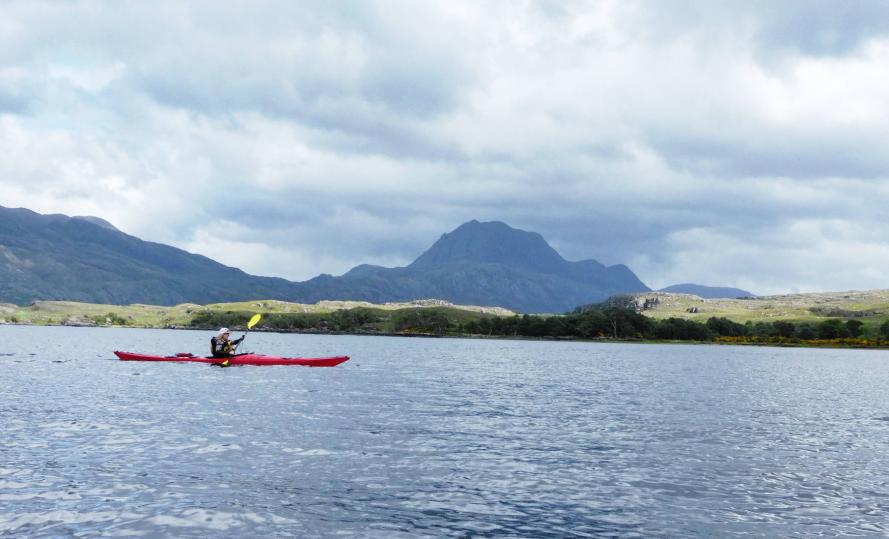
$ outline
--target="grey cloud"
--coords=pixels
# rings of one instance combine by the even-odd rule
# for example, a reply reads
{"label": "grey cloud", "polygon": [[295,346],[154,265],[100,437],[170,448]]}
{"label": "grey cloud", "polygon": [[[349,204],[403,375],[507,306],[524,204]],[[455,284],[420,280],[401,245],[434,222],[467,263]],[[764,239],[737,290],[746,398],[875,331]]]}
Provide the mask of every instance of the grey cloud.
{"label": "grey cloud", "polygon": [[645,21],[644,33],[658,40],[686,39],[701,31],[709,40],[718,41],[726,37],[738,46],[746,46],[745,39],[750,38],[760,59],[768,64],[774,55],[795,54],[818,56],[835,56],[849,54],[872,38],[889,36],[889,4],[882,0],[862,0],[850,2],[838,2],[830,0],[757,0],[745,2],[712,2],[705,0],[681,0],[677,2],[633,2],[624,7],[625,11]]}
{"label": "grey cloud", "polygon": [[[280,37],[263,44],[264,37],[237,27],[238,14],[226,14],[223,8],[211,9],[201,17],[215,21],[211,28],[234,28],[233,35],[212,34],[213,29],[193,28],[200,35],[210,33],[207,39],[240,39],[246,48],[228,46],[219,51],[207,47],[195,49],[180,58],[169,46],[159,45],[167,54],[155,55],[151,61],[138,63],[130,83],[164,105],[221,117],[242,112],[257,111],[272,119],[293,122],[317,130],[315,142],[335,150],[434,159],[457,158],[454,145],[436,140],[427,133],[424,124],[457,110],[474,77],[467,63],[458,60],[459,54],[447,43],[432,39],[426,46],[408,41],[417,34],[400,35],[377,13],[364,8],[347,17],[344,7],[320,9],[327,17],[293,16],[285,24],[277,14],[269,14],[281,36],[288,36],[298,45],[278,48],[274,46]],[[186,25],[181,32],[193,30]]]}
{"label": "grey cloud", "polygon": [[226,211],[217,217],[234,219],[246,228],[245,235],[233,239],[244,241],[260,241],[286,249],[315,244],[328,255],[346,259],[384,259],[403,262],[410,261],[427,247],[421,229],[419,236],[416,221],[428,207],[420,198],[407,196],[400,200],[364,200],[368,193],[359,190],[336,197],[298,189],[292,189],[274,194],[250,191],[248,187],[240,188],[233,186],[224,192],[208,194],[207,202]]}
{"label": "grey cloud", "polygon": [[363,90],[348,94],[334,84],[321,88],[312,88],[314,81],[301,81],[294,86],[286,81],[238,82],[199,77],[194,80],[170,78],[169,74],[143,80],[140,84],[155,99],[162,104],[222,117],[240,112],[255,110],[275,120],[293,122],[313,129],[312,140],[319,145],[339,151],[358,153],[380,153],[397,157],[413,157],[429,159],[459,159],[459,153],[453,144],[434,139],[415,123],[435,114],[443,114],[456,103],[455,88],[420,71],[375,74],[362,83]]}
{"label": "grey cloud", "polygon": [[[454,158],[455,147],[433,139],[418,125],[455,111],[462,103],[462,94],[474,81],[468,64],[458,57],[465,52],[431,35],[425,44],[414,41],[424,36],[407,20],[401,30],[396,23],[400,11],[420,9],[407,2],[374,7],[362,2],[316,2],[291,6],[277,2],[196,4],[160,3],[152,10],[139,5],[126,10],[98,13],[101,4],[84,2],[74,5],[62,5],[50,18],[27,6],[17,8],[23,24],[43,28],[43,33],[55,36],[54,47],[38,43],[28,34],[10,46],[24,53],[8,61],[59,55],[63,58],[83,58],[93,62],[122,61],[127,65],[124,84],[157,100],[160,104],[219,117],[255,110],[275,119],[295,122],[319,130],[316,142],[337,150],[436,159]],[[83,25],[67,25],[66,20],[86,18]]]}
{"label": "grey cloud", "polygon": [[[860,250],[868,268],[878,267],[880,258],[867,258],[872,244],[889,243],[881,217],[889,166],[883,150],[888,125],[879,117],[887,103],[872,95],[874,114],[867,126],[843,116],[842,103],[829,112],[843,121],[818,121],[822,111],[812,106],[774,123],[744,88],[720,79],[735,66],[761,71],[770,84],[784,85],[803,56],[831,55],[830,61],[875,61],[861,56],[861,45],[886,33],[883,3],[621,3],[614,18],[592,29],[571,26],[598,6],[582,2],[532,3],[524,7],[462,4],[463,18],[449,19],[432,3],[273,3],[134,4],[112,12],[99,3],[55,4],[52,15],[40,7],[14,6],[24,32],[0,53],[1,64],[27,71],[40,98],[26,106],[0,89],[0,111],[28,110],[31,116],[0,122],[0,148],[17,148],[30,159],[3,159],[1,182],[41,182],[41,190],[14,195],[51,209],[91,195],[113,223],[144,238],[215,249],[220,238],[255,247],[277,274],[295,278],[344,271],[354,262],[407,263],[445,232],[470,219],[499,220],[544,234],[568,259],[596,258],[605,263],[628,263],[651,285],[664,278],[709,276],[708,283],[780,289],[781,282],[826,288],[845,286],[842,275],[853,261],[836,253],[845,229],[874,234]],[[121,78],[88,95],[62,80],[38,80],[47,61],[82,67],[122,62]],[[848,97],[856,98],[867,83],[849,79]],[[805,245],[824,245],[825,252],[799,255]],[[822,282],[807,267],[819,264],[826,268]],[[789,86],[790,100],[813,89]],[[805,259],[782,268],[780,260]]]}
{"label": "grey cloud", "polygon": [[5,76],[1,69],[4,65],[0,64],[0,114],[13,114],[20,115],[27,114],[40,105],[40,101],[44,98],[42,89],[33,76]]}
{"label": "grey cloud", "polygon": [[757,34],[766,50],[775,47],[791,48],[803,54],[828,56],[847,54],[859,47],[870,38],[889,35],[889,4],[883,0],[859,0],[852,2],[837,2],[829,0],[786,0],[777,2],[764,0],[756,3],[759,22]]}
{"label": "grey cloud", "polygon": [[6,91],[2,88],[0,88],[0,114],[6,113],[17,114],[22,114],[26,112],[31,104],[31,100],[26,96],[14,91]]}
{"label": "grey cloud", "polygon": [[762,131],[739,132],[731,133],[732,139],[717,136],[692,136],[683,132],[651,133],[650,144],[677,169],[712,177],[736,178],[769,176],[808,179],[843,177],[885,179],[889,170],[889,156],[874,145],[863,145],[860,137],[836,136],[820,132],[815,135],[789,133],[784,136],[767,130],[764,125]]}

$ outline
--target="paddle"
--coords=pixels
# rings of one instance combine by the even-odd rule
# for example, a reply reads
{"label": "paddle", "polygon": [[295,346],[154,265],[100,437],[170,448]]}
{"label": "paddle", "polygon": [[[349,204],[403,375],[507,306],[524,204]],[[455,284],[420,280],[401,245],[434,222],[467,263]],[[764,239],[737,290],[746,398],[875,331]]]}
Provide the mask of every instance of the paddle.
{"label": "paddle", "polygon": [[241,341],[233,348],[236,353],[238,347],[243,341],[243,340],[249,332],[261,319],[261,314],[255,314],[249,321],[247,325],[247,330],[242,337]]}

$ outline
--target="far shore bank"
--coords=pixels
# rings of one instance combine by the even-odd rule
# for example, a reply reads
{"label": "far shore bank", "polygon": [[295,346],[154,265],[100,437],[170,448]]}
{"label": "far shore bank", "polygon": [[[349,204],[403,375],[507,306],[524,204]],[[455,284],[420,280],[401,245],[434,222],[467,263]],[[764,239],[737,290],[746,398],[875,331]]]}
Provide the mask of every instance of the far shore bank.
{"label": "far shore bank", "polygon": [[608,301],[560,314],[523,314],[488,307],[460,306],[439,300],[421,300],[405,303],[377,305],[363,302],[320,302],[309,305],[266,300],[206,305],[184,304],[170,307],[143,305],[110,305],[44,300],[25,307],[0,304],[0,323],[63,326],[156,328],[214,331],[221,327],[244,328],[251,317],[261,313],[262,319],[253,330],[316,335],[358,335],[433,338],[441,337],[580,342],[667,343],[771,346],[783,347],[889,349],[889,319],[878,309],[870,309],[866,318],[853,311],[820,310],[800,319],[749,318],[745,315],[714,316],[706,302],[693,309],[696,319],[665,315],[663,308],[670,302],[665,298],[652,309],[641,308],[634,297],[616,296]]}
{"label": "far shore bank", "polygon": [[[464,339],[551,342],[567,342],[613,344],[721,346],[743,346],[787,348],[889,350],[889,341],[871,341],[863,339],[768,340],[751,340],[743,341],[720,338],[713,340],[645,339],[609,338],[611,337],[585,338],[563,336],[555,337],[547,336],[535,337],[519,335],[496,335],[447,333],[441,334],[418,332],[337,331],[332,330],[253,328],[252,333],[263,333],[338,336],[359,336],[439,339],[443,338]],[[217,331],[217,327],[168,326],[164,327],[132,325],[94,325],[65,323],[43,324],[3,322],[0,326],[92,328],[103,329],[156,329],[207,333]],[[229,328],[234,331],[246,331],[246,326],[233,326]]]}

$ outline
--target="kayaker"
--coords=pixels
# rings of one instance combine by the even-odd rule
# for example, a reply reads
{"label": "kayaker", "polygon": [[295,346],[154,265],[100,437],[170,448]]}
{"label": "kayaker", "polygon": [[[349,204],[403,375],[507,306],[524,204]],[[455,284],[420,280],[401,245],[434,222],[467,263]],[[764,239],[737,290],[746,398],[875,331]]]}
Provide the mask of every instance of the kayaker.
{"label": "kayaker", "polygon": [[214,358],[228,358],[232,357],[234,351],[237,346],[244,339],[243,335],[240,339],[230,340],[230,331],[226,328],[222,328],[218,331],[217,335],[211,338],[211,353]]}

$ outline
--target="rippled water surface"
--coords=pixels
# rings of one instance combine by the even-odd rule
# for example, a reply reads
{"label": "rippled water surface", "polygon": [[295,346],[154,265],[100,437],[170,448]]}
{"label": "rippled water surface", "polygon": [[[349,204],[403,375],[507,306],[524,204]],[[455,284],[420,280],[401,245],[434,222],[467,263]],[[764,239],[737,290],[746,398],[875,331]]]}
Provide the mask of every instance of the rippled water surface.
{"label": "rippled water surface", "polygon": [[210,334],[181,331],[0,326],[0,536],[117,536],[238,537],[287,535],[384,537],[445,536],[611,537],[889,535],[889,356],[886,352],[757,348],[250,334],[246,348],[278,355],[350,355],[354,359],[336,368],[276,367],[215,368],[205,365],[120,362],[110,353],[115,349],[162,353],[203,350]]}

